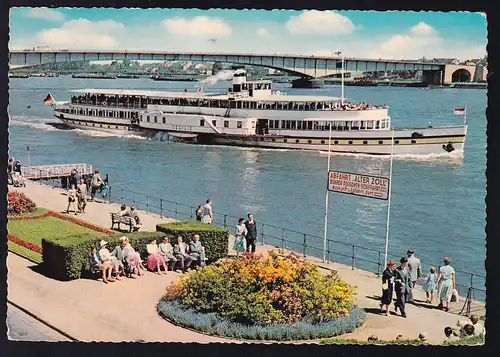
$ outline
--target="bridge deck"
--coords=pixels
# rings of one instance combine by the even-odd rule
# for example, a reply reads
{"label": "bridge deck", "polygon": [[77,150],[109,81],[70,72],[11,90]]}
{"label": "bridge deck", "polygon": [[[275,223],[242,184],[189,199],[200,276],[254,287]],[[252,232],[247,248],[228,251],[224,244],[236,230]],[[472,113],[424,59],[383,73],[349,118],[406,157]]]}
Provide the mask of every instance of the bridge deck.
{"label": "bridge deck", "polygon": [[47,165],[42,166],[38,166],[22,167],[21,171],[23,176],[27,179],[32,180],[36,180],[55,179],[70,176],[73,169],[76,169],[80,175],[89,175],[93,173],[93,169],[92,165],[84,163],[79,163],[75,164]]}

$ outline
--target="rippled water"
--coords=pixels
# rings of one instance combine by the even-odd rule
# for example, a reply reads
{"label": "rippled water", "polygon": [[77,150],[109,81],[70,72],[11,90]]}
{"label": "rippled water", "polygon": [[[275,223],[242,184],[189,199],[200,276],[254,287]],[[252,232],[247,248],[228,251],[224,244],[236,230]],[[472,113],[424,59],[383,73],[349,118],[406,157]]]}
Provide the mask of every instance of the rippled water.
{"label": "rippled water", "polygon": [[[50,107],[40,104],[49,90],[57,100],[67,100],[71,89],[94,88],[119,88],[184,90],[194,88],[195,83],[157,82],[147,79],[131,80],[96,80],[61,77],[49,78],[11,79],[10,130],[10,154],[26,162],[26,144],[31,146],[31,165],[85,162],[91,163],[110,175],[110,181],[115,195],[121,196],[120,188],[143,192],[149,195],[194,206],[209,197],[214,201],[214,211],[242,217],[251,211],[258,221],[322,237],[323,231],[326,179],[326,157],[312,152],[254,150],[217,146],[199,146],[163,141],[159,138],[119,137],[97,132],[79,130],[63,131],[47,125],[46,121],[55,121]],[[390,245],[389,249],[393,258],[399,258],[411,247],[424,262],[439,263],[444,256],[450,256],[456,269],[484,275],[485,239],[486,91],[474,89],[431,89],[376,87],[348,87],[345,94],[350,100],[389,105],[394,127],[426,126],[430,120],[436,126],[462,123],[463,117],[453,115],[453,108],[466,105],[469,130],[463,159],[426,157],[417,159],[402,158],[394,159]],[[385,201],[331,193],[330,200],[328,235],[330,239],[384,251],[387,208]],[[354,156],[333,156],[331,169],[387,176],[389,169],[389,158]],[[326,95],[339,96],[340,88],[335,86],[314,90],[290,88],[286,85],[276,85],[277,89],[289,94]],[[287,243],[287,247],[301,251],[303,235],[289,233],[284,236],[298,244]],[[322,240],[308,239],[309,253],[321,256]],[[348,255],[352,254],[351,248],[332,243],[329,249]],[[375,261],[378,254],[357,249],[356,256]],[[281,231],[269,227],[266,233],[281,238]],[[467,285],[469,277],[458,274],[459,283]],[[332,254],[332,259],[350,263],[348,258]],[[359,260],[358,264],[373,269],[377,267]],[[228,82],[219,84],[219,89],[229,86]],[[278,239],[270,243],[280,244]]]}

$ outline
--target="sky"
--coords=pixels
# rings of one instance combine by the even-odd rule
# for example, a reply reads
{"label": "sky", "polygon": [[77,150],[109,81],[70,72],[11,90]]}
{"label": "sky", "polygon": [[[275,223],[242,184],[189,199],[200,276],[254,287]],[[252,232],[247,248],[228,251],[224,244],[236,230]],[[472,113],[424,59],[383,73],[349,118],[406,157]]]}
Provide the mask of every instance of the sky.
{"label": "sky", "polygon": [[282,54],[329,56],[340,50],[347,57],[398,59],[439,58],[458,58],[462,60],[485,57],[487,41],[487,22],[485,13],[454,12],[352,11],[225,10],[171,9],[40,8],[12,8],[10,15],[10,50],[19,50],[41,46],[48,46],[54,49],[83,50],[132,50]]}

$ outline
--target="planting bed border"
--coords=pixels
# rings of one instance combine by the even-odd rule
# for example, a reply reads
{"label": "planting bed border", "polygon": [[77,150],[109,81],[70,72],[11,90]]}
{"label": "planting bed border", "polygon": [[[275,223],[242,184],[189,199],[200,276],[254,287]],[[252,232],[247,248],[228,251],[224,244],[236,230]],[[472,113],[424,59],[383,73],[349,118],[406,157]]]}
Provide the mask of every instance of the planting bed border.
{"label": "planting bed border", "polygon": [[[111,235],[120,233],[107,229],[103,228],[88,222],[84,221],[71,217],[66,216],[62,214],[53,211],[49,211],[42,214],[34,216],[12,215],[8,216],[8,220],[29,220],[40,219],[48,217],[53,217],[73,223],[95,231]],[[42,247],[27,241],[19,237],[9,233],[7,238],[14,243],[24,247],[28,249],[41,254],[42,252]]]}
{"label": "planting bed border", "polygon": [[[205,313],[188,306],[184,305],[177,300],[167,300],[162,298],[157,305],[157,311],[162,318],[175,325],[199,333],[211,336],[249,341],[297,341],[312,342],[315,340],[338,336],[349,333],[360,327],[366,319],[366,314],[363,309],[357,308],[351,309],[349,317],[342,317],[330,322],[339,324],[328,329],[329,322],[316,324],[317,331],[307,330],[307,326],[312,324],[305,322],[300,322],[296,324],[275,324],[268,326],[257,325],[251,326],[231,321],[214,312],[209,312]],[[277,331],[282,328],[285,331]]]}

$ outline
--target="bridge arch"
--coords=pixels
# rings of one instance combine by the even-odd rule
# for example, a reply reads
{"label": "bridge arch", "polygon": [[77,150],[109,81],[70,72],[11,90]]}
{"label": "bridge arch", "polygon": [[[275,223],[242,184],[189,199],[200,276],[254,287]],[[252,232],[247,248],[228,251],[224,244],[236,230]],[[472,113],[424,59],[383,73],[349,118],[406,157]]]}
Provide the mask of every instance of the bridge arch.
{"label": "bridge arch", "polygon": [[469,70],[464,68],[462,68],[455,70],[452,74],[452,82],[470,82],[472,79],[472,74]]}

